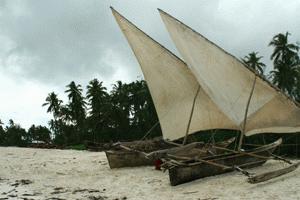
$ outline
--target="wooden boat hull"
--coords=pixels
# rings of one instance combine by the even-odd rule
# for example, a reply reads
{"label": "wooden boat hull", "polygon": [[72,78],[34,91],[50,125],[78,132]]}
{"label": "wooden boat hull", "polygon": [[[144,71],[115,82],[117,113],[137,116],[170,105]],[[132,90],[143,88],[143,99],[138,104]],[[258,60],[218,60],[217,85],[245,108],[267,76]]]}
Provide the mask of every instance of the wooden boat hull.
{"label": "wooden boat hull", "polygon": [[146,141],[144,141],[122,142],[121,144],[127,147],[129,147],[139,151],[130,151],[126,150],[116,147],[116,149],[112,150],[105,151],[106,156],[110,167],[111,169],[116,168],[130,167],[147,166],[152,166],[154,163],[154,159],[148,158],[147,158],[141,153],[139,152],[149,152],[158,150],[163,149],[171,148],[175,146],[164,142],[165,141],[159,138],[155,139]]}
{"label": "wooden boat hull", "polygon": [[143,155],[137,152],[125,151],[105,151],[106,155],[109,165],[111,169],[116,168],[129,167],[146,166],[150,166],[154,164],[154,160],[150,159],[148,159]]}
{"label": "wooden boat hull", "polygon": [[[105,151],[108,162],[111,169],[116,168],[130,167],[149,166],[153,166],[155,161],[155,158],[147,158],[141,153],[132,151],[120,150],[108,150],[110,151]],[[235,139],[236,138],[231,138],[227,140],[219,143],[217,145],[222,147],[226,147],[232,143]],[[173,146],[169,144],[167,145],[159,146],[158,145],[156,149],[151,149],[151,151],[159,150],[169,148],[176,147],[174,144]],[[206,156],[210,155],[206,152],[202,153],[194,149],[194,150],[190,151],[191,154],[196,154],[202,156]],[[130,143],[126,144],[130,146]]]}
{"label": "wooden boat hull", "polygon": [[[233,168],[223,168],[206,163],[200,162],[189,163],[185,166],[176,166],[169,169],[169,176],[171,185],[173,186],[192,181],[198,179],[211,176],[222,174],[227,172],[234,171],[234,166],[238,166],[241,168],[252,168],[263,164],[268,160],[261,158],[255,157],[248,154],[236,153],[230,153],[230,154],[208,158],[202,159],[209,161],[219,164],[232,167]],[[265,157],[269,157],[276,148],[278,146],[281,144],[281,140],[268,145],[245,152]]]}

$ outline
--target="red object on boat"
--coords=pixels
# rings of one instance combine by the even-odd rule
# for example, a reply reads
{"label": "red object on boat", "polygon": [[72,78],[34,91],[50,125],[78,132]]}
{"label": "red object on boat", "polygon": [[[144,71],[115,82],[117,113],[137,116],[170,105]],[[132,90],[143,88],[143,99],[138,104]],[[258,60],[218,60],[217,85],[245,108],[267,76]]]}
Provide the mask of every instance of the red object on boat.
{"label": "red object on boat", "polygon": [[155,169],[157,170],[161,170],[161,165],[163,162],[159,159],[158,159],[154,161]]}

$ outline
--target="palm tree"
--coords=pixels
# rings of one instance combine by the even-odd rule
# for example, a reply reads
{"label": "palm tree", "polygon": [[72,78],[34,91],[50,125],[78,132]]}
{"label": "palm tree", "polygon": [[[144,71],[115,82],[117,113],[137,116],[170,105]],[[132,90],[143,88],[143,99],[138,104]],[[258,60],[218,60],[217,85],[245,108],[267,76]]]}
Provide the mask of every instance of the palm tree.
{"label": "palm tree", "polygon": [[275,35],[269,45],[274,47],[274,50],[271,56],[274,66],[274,70],[270,73],[273,80],[271,81],[275,84],[283,91],[290,95],[293,95],[299,76],[298,77],[299,57],[298,52],[299,46],[288,42],[288,36],[290,35],[287,31],[286,34],[278,33],[280,34]]}
{"label": "palm tree", "polygon": [[69,88],[65,91],[68,95],[69,101],[68,107],[70,110],[70,115],[73,121],[73,122],[78,123],[82,122],[85,118],[86,112],[85,114],[86,103],[83,96],[82,95],[82,88],[80,84],[76,85],[77,84],[73,81],[68,85],[65,87]]}
{"label": "palm tree", "polygon": [[255,70],[260,74],[263,75],[265,66],[267,66],[264,63],[260,62],[260,58],[261,60],[262,56],[257,56],[258,52],[252,52],[250,53],[246,56],[242,60],[246,65]]}
{"label": "palm tree", "polygon": [[[131,115],[133,116],[132,119],[132,124],[136,130],[139,134],[143,134],[149,130],[158,120],[158,119],[151,96],[146,83],[144,80],[139,80],[129,84],[130,88],[130,91],[131,95],[129,100],[130,100],[132,107]],[[142,135],[139,136],[142,137]]]}
{"label": "palm tree", "polygon": [[87,98],[91,109],[90,113],[91,115],[95,115],[101,113],[102,109],[102,107],[104,104],[108,96],[108,93],[106,92],[107,88],[102,85],[103,83],[104,82],[100,82],[96,79],[92,79],[94,80],[90,81],[88,86],[87,87]]}
{"label": "palm tree", "polygon": [[107,92],[106,91],[106,87],[102,86],[103,82],[100,82],[96,79],[92,79],[94,80],[90,81],[88,86],[87,87],[87,96],[88,102],[90,106],[90,113],[89,111],[90,116],[88,118],[89,126],[91,129],[92,134],[94,142],[96,139],[96,134],[101,132],[104,126],[105,122],[108,118],[107,113],[109,109],[108,96],[109,96]]}
{"label": "palm tree", "polygon": [[4,144],[6,140],[6,134],[2,126],[3,124],[3,123],[0,118],[0,145],[4,145]]}
{"label": "palm tree", "polygon": [[74,137],[71,142],[79,143],[85,136],[84,134],[85,128],[86,110],[85,112],[86,107],[86,103],[83,96],[82,95],[82,89],[80,84],[76,85],[76,84],[73,80],[69,85],[65,86],[68,88],[65,92],[68,94],[69,102],[67,106],[65,107],[66,109],[66,116],[70,117],[71,124],[72,123],[73,123],[75,130],[73,134],[75,134]]}
{"label": "palm tree", "polygon": [[20,125],[13,123],[15,122],[11,119],[10,118],[8,125],[5,129],[6,135],[6,141],[7,145],[20,146],[26,146],[28,141],[26,140],[27,138],[27,133],[25,129],[23,129]]}
{"label": "palm tree", "polygon": [[112,110],[111,117],[114,122],[114,125],[116,129],[116,132],[120,133],[121,132],[125,132],[129,131],[130,123],[131,125],[130,117],[130,113],[132,108],[129,101],[130,96],[128,84],[124,84],[120,81],[117,81],[117,83],[113,85],[113,88],[110,95],[111,96]]}
{"label": "palm tree", "polygon": [[48,104],[47,113],[53,113],[54,120],[50,120],[49,124],[50,126],[50,130],[54,131],[53,132],[54,137],[58,137],[57,136],[62,134],[61,129],[62,129],[60,125],[62,124],[58,123],[58,121],[60,121],[63,115],[63,106],[61,105],[63,102],[63,101],[58,99],[57,94],[55,94],[54,92],[50,92],[46,98],[46,103],[42,104],[42,106],[47,106]]}
{"label": "palm tree", "polygon": [[297,67],[295,67],[297,71],[296,84],[295,88],[293,92],[293,97],[294,97],[296,101],[300,102],[300,61]]}
{"label": "palm tree", "polygon": [[42,141],[46,143],[50,143],[51,139],[51,133],[49,129],[47,127],[39,125],[39,126],[32,125],[28,130],[27,133],[29,134],[26,134],[30,137],[30,141]]}
{"label": "palm tree", "polygon": [[291,34],[287,32],[285,34],[281,33],[278,34],[274,36],[272,40],[269,44],[269,46],[273,46],[274,48],[274,50],[272,54],[271,55],[271,60],[275,59],[274,60],[274,63],[276,63],[283,60],[291,57],[296,56],[299,49],[299,46],[291,43],[288,43],[288,36]]}
{"label": "palm tree", "polygon": [[46,103],[42,104],[42,106],[47,106],[48,104],[47,113],[49,113],[53,112],[53,115],[55,119],[60,115],[60,113],[61,105],[63,101],[58,99],[57,95],[53,92],[51,92],[51,94],[50,92],[46,98]]}
{"label": "palm tree", "polygon": [[274,68],[276,69],[270,72],[270,76],[272,79],[272,83],[276,85],[283,91],[290,95],[293,95],[294,91],[294,90],[299,79],[299,75],[298,65],[294,63],[289,64],[289,62],[287,61],[277,61],[277,62]]}

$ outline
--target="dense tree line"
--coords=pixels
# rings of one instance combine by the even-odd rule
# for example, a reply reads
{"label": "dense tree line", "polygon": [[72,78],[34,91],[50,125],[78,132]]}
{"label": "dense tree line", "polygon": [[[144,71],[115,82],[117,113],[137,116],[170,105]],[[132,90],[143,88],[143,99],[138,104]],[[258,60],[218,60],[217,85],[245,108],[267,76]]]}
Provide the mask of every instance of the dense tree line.
{"label": "dense tree line", "polygon": [[19,125],[14,122],[13,120],[9,120],[9,122],[7,126],[3,127],[3,123],[0,121],[0,145],[7,146],[27,146],[32,143],[36,141],[40,142],[49,143],[51,142],[51,132],[47,127],[43,126],[38,126],[32,125],[27,131]]}
{"label": "dense tree line", "polygon": [[[0,122],[0,144],[5,145],[14,145],[23,146],[34,141],[40,141],[62,145],[80,144],[85,140],[89,140],[97,142],[107,142],[119,140],[127,140],[140,139],[158,120],[158,118],[146,82],[141,80],[130,83],[124,83],[117,81],[113,86],[110,92],[103,86],[103,82],[93,78],[86,87],[86,94],[83,94],[83,87],[73,81],[66,86],[65,92],[68,97],[68,101],[64,103],[55,92],[49,93],[43,105],[47,110],[47,112],[52,114],[53,118],[49,123],[49,129],[46,127],[33,125],[27,131],[12,121],[5,128]],[[242,60],[247,66],[255,70],[296,101],[300,101],[300,70],[299,47],[296,43],[290,43],[288,39],[290,34],[288,33],[280,33],[274,36],[269,44],[273,48],[273,52],[270,57],[273,63],[273,70],[267,74],[265,73],[266,65],[261,61],[262,57],[258,52],[252,52],[245,56]],[[161,130],[159,124],[153,131],[151,137],[161,135]],[[257,136],[251,141],[256,141],[258,137],[263,136]]]}
{"label": "dense tree line", "polygon": [[[49,122],[49,129],[46,127],[32,125],[27,131],[10,120],[9,125],[5,127],[0,126],[0,144],[5,145],[25,146],[33,142],[39,142],[52,143],[65,146],[66,145],[79,144],[86,140],[98,142],[107,142],[121,140],[121,141],[139,139],[143,137],[146,131],[153,127],[157,123],[158,119],[151,96],[145,81],[140,80],[130,83],[124,83],[117,81],[113,86],[109,93],[100,80],[94,79],[89,82],[86,88],[86,95],[83,95],[83,89],[81,85],[77,84],[73,81],[66,86],[65,92],[68,97],[68,102],[64,103],[54,92],[49,93],[45,100],[45,102],[42,106],[46,107],[46,111],[52,114],[53,118]],[[161,135],[161,130],[159,124],[153,129],[151,137]]]}
{"label": "dense tree line", "polygon": [[[47,97],[46,102],[43,106],[47,106],[47,112],[53,113],[53,119],[49,122],[50,128],[54,135],[54,142],[60,144],[75,144],[80,143],[85,140],[90,140],[98,142],[106,142],[120,140],[130,140],[142,137],[146,130],[150,129],[158,120],[156,112],[146,83],[142,80],[137,81],[127,84],[120,81],[113,85],[112,91],[108,92],[101,82],[96,79],[92,79],[86,87],[87,89],[85,98],[82,93],[82,86],[72,81],[67,87],[66,91],[69,101],[65,104],[60,100],[54,92],[50,93]],[[158,126],[154,131],[154,135],[160,135],[161,131]]]}

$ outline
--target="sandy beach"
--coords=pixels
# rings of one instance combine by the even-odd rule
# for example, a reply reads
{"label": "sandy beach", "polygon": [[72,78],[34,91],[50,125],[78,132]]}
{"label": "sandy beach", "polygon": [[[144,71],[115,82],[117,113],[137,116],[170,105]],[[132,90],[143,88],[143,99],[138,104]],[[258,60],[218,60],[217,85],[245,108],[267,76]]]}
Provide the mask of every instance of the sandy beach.
{"label": "sandy beach", "polygon": [[[153,167],[144,167],[117,169],[111,170],[108,165],[104,152],[95,152],[68,150],[40,149],[5,147],[0,147],[0,199],[14,199],[31,200],[42,199],[51,200],[74,199],[89,199],[93,200],[102,199],[114,199],[123,200],[127,199],[138,200],[168,199],[177,200],[183,199],[190,200],[265,199],[292,199],[290,200],[300,199],[300,169],[288,174],[263,183],[254,185],[248,183],[246,177],[237,172],[207,178],[174,187],[170,186],[167,172],[156,171]],[[278,161],[269,161],[262,167],[249,170],[258,173],[287,166],[283,163]]]}

